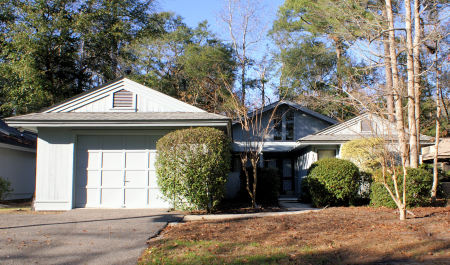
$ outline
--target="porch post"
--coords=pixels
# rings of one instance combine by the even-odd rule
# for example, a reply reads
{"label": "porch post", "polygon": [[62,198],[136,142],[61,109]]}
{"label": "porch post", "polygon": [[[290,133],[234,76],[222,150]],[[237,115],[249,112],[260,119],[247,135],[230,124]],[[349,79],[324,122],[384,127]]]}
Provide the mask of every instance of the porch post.
{"label": "porch post", "polygon": [[259,167],[262,168],[264,167],[264,159],[262,151],[260,154],[259,163]]}

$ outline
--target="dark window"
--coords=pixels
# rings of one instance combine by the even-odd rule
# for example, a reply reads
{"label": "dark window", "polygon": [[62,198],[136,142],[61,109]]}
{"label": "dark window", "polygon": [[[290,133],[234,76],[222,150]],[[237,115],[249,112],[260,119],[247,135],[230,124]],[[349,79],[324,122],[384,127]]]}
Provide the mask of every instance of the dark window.
{"label": "dark window", "polygon": [[274,130],[273,134],[274,136],[274,140],[282,140],[282,120],[279,118],[274,118],[273,121],[274,126]]}
{"label": "dark window", "polygon": [[372,131],[372,127],[370,121],[366,119],[363,119],[361,122],[361,132],[370,132]]}
{"label": "dark window", "polygon": [[286,140],[294,140],[294,112],[292,111],[288,111],[286,114]]}
{"label": "dark window", "polygon": [[133,106],[133,93],[124,89],[118,91],[113,94],[113,108],[132,108]]}
{"label": "dark window", "polygon": [[336,150],[334,149],[320,149],[322,150],[318,150],[317,155],[318,153],[318,160],[325,158],[332,158],[336,157]]}

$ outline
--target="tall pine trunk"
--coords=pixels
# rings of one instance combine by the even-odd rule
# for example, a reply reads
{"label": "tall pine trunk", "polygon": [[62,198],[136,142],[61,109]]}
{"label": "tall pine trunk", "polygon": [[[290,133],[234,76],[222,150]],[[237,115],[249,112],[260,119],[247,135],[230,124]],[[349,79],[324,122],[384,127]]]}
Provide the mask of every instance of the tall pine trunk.
{"label": "tall pine trunk", "polygon": [[438,43],[436,43],[436,55],[435,60],[436,82],[436,123],[435,146],[435,151],[433,163],[433,181],[431,193],[431,199],[433,203],[436,201],[437,194],[438,178],[438,169],[437,165],[438,161],[438,150],[440,138],[440,119],[441,109],[440,104],[441,106],[440,100],[441,96],[440,83],[440,74],[438,64]]}
{"label": "tall pine trunk", "polygon": [[[407,147],[405,135],[402,102],[402,96],[398,73],[397,58],[395,41],[395,37],[394,20],[393,16],[391,0],[386,0],[386,13],[388,21],[389,27],[389,51],[391,63],[393,86],[395,109],[396,127],[398,135],[398,140],[400,148],[402,163],[403,167],[407,166],[407,157],[409,152]],[[405,209],[404,205],[401,205],[400,200],[398,206],[400,213],[400,219],[403,220],[406,218]],[[403,176],[405,184],[406,173],[404,174]],[[405,196],[403,196],[403,201],[405,201]]]}
{"label": "tall pine trunk", "polygon": [[413,49],[414,63],[414,83],[415,113],[415,117],[417,133],[417,147],[420,155],[421,146],[420,143],[420,115],[421,111],[420,107],[421,87],[421,72],[420,49],[420,44],[422,32],[422,25],[420,17],[420,5],[419,0],[414,0],[414,41],[413,45],[414,45]]}
{"label": "tall pine trunk", "polygon": [[408,117],[409,135],[410,157],[410,166],[414,168],[418,167],[418,158],[417,133],[416,122],[415,107],[415,90],[414,85],[415,77],[414,68],[413,45],[412,34],[411,11],[411,5],[410,0],[404,0],[405,16],[406,41],[407,55],[407,84],[408,106]]}
{"label": "tall pine trunk", "polygon": [[[386,78],[385,87],[385,93],[388,115],[388,120],[393,123],[394,121],[395,123],[394,108],[393,83],[393,78],[391,65],[390,52],[390,48],[388,35],[384,35],[383,38],[384,57],[385,69],[385,80]],[[386,18],[386,11],[384,8],[383,13],[383,17]]]}

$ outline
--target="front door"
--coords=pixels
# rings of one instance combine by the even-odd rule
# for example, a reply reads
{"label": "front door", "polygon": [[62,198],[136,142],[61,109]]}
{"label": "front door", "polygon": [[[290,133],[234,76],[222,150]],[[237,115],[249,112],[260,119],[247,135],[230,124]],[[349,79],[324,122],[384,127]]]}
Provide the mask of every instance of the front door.
{"label": "front door", "polygon": [[294,173],[293,160],[288,158],[280,160],[281,164],[279,168],[281,169],[281,189],[280,194],[283,195],[294,195],[295,191],[294,182]]}

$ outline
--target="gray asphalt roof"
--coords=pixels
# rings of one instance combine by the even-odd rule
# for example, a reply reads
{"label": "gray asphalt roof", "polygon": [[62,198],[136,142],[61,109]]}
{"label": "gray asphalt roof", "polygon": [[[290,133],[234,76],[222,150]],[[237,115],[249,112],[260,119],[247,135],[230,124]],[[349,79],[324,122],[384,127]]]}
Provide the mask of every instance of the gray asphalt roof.
{"label": "gray asphalt roof", "polygon": [[216,114],[204,112],[100,112],[96,113],[80,112],[69,112],[65,113],[61,112],[59,113],[34,113],[18,116],[7,118],[6,121],[45,121],[51,122],[54,121],[146,121],[169,120],[229,120],[228,117]]}
{"label": "gray asphalt roof", "polygon": [[[365,137],[369,138],[370,137],[382,137],[386,139],[387,140],[397,140],[397,136],[395,135],[390,136],[386,135],[363,134],[345,134],[323,135],[316,135],[312,134],[314,135],[309,135],[304,137],[297,141],[300,141],[298,142],[317,141],[346,141],[363,138]],[[421,141],[428,141],[432,138],[431,137],[423,135],[421,135]]]}

